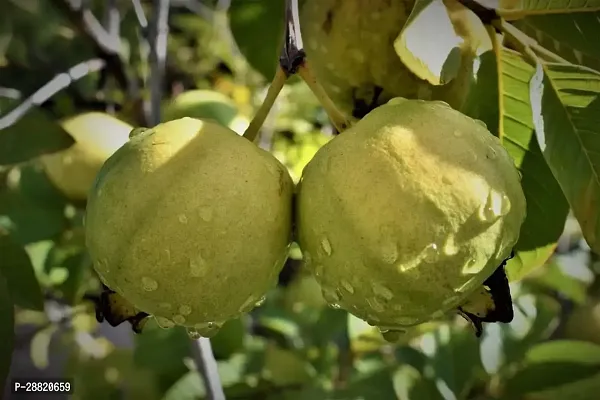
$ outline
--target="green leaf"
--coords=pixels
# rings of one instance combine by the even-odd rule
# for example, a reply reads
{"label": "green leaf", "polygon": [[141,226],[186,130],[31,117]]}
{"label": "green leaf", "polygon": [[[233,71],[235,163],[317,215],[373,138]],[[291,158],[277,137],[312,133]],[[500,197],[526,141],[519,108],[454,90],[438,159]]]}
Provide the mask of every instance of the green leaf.
{"label": "green leaf", "polygon": [[516,256],[507,263],[507,273],[511,281],[519,280],[534,269],[544,264],[554,251],[556,243],[563,231],[569,208],[561,189],[544,159],[536,141],[528,88],[529,82],[534,73],[534,69],[526,63],[521,55],[504,48],[499,55],[501,102],[499,108],[499,122],[493,120],[487,125],[490,127],[499,126],[497,133],[522,174],[522,186],[527,202],[527,215],[521,229],[519,240],[515,247]]}
{"label": "green leaf", "polygon": [[391,371],[385,368],[366,374],[362,374],[352,378],[344,389],[339,390],[332,395],[330,399],[340,400],[357,399],[392,399],[396,397],[396,389],[393,380]]}
{"label": "green leaf", "polygon": [[[531,100],[537,140],[544,156],[553,174],[560,185],[582,229],[583,234],[590,247],[596,252],[600,251],[600,160],[600,73],[581,66],[556,64],[546,64],[537,66],[535,75],[531,80]],[[546,210],[547,215],[551,215],[550,211]]]}
{"label": "green leaf", "polygon": [[251,1],[239,0],[232,0],[229,9],[229,17],[231,32],[240,50],[251,66],[269,81],[274,77],[284,37],[284,20],[285,2],[280,0]]}
{"label": "green leaf", "polygon": [[[441,85],[449,82],[456,77],[460,68],[460,44],[464,41],[455,31],[445,6],[443,2],[431,0],[417,0],[401,32],[394,42],[396,52],[404,64],[418,77],[434,85]],[[436,28],[431,29],[432,25]]]}
{"label": "green leaf", "polygon": [[187,369],[183,361],[185,357],[189,357],[191,348],[189,339],[184,329],[180,327],[165,329],[159,328],[154,319],[150,319],[146,324],[142,333],[135,336],[134,362],[138,366],[154,372],[158,375],[158,385],[160,389],[165,390],[172,386],[178,379],[186,373]]}
{"label": "green leaf", "polygon": [[527,352],[525,365],[507,381],[506,386],[507,394],[514,396],[525,393],[559,386],[585,379],[598,374],[600,367],[600,347],[586,342],[564,341],[556,341],[539,344]]}
{"label": "green leaf", "polygon": [[600,12],[593,13],[577,13],[550,15],[528,16],[514,24],[525,33],[536,39],[542,46],[573,63],[588,66],[600,72],[600,47],[595,39],[600,28]]}
{"label": "green leaf", "polygon": [[58,325],[50,325],[36,332],[30,343],[30,352],[31,360],[34,366],[39,369],[44,369],[48,367],[49,363],[49,349],[52,338],[54,334],[58,329]]}
{"label": "green leaf", "polygon": [[585,304],[587,294],[586,292],[587,288],[584,282],[564,273],[556,262],[557,261],[552,261],[545,266],[542,273],[538,276],[533,277],[529,280],[533,285],[542,287],[556,291],[570,300],[578,304]]}
{"label": "green leaf", "polygon": [[279,386],[298,385],[307,383],[313,380],[315,375],[315,371],[305,358],[304,360],[300,355],[288,350],[283,349],[275,345],[269,345],[266,350],[264,370],[263,373],[268,380]]}
{"label": "green leaf", "polygon": [[409,365],[403,365],[394,373],[393,380],[398,400],[416,400],[425,399],[430,400],[445,399],[439,392],[433,380],[429,378],[424,377],[421,372]]}
{"label": "green leaf", "polygon": [[[14,124],[6,128],[0,130],[0,165],[9,165],[27,161],[33,158],[44,154],[56,152],[67,148],[74,143],[74,139],[55,121],[42,109],[34,108],[27,112],[27,114]],[[0,98],[0,116],[5,115],[9,109],[7,106],[5,98]]]}
{"label": "green leaf", "polygon": [[7,235],[0,234],[0,254],[2,255],[0,259],[0,271],[6,280],[10,293],[15,305],[25,308],[41,311],[44,309],[44,304],[41,289],[33,268],[31,261],[25,249],[14,241]]}
{"label": "green leaf", "polygon": [[245,341],[247,336],[246,325],[246,318],[243,316],[236,319],[228,320],[214,337],[210,338],[210,340],[213,352],[216,358],[221,358],[226,359],[236,352],[243,350]]}
{"label": "green leaf", "polygon": [[3,340],[0,340],[0,387],[4,388],[11,364],[14,345],[14,306],[12,300],[9,295],[8,285],[0,270],[0,336]]}
{"label": "green leaf", "polygon": [[66,200],[49,181],[39,163],[31,163],[12,168],[5,177],[0,176],[0,228],[8,231],[18,243],[27,244],[53,238],[65,229],[67,225],[67,220],[64,214]]}
{"label": "green leaf", "polygon": [[500,1],[500,6],[497,10],[498,15],[509,20],[521,18],[528,15],[539,15],[563,13],[588,12],[600,11],[600,0],[522,0],[517,2],[512,0]]}
{"label": "green leaf", "polygon": [[600,373],[589,378],[578,380],[568,384],[555,387],[542,391],[530,394],[530,399],[551,400],[596,400],[600,391]]}
{"label": "green leaf", "polygon": [[55,286],[60,297],[69,304],[75,305],[81,298],[85,289],[83,284],[88,276],[92,269],[91,262],[85,248],[83,232],[78,230],[72,232],[63,240],[55,244],[50,250],[45,260],[45,272],[49,274],[53,271],[64,271],[66,274],[66,279]]}

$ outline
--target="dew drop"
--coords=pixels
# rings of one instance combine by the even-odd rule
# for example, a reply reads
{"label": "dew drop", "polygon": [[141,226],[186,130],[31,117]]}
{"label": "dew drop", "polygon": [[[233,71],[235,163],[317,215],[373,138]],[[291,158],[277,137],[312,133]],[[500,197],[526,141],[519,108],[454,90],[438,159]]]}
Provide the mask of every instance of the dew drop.
{"label": "dew drop", "polygon": [[439,310],[431,314],[431,318],[434,319],[441,319],[444,315],[445,313],[441,310]]}
{"label": "dew drop", "polygon": [[457,137],[457,138],[462,136],[463,135],[461,131],[457,130],[456,129],[453,133],[454,136]]}
{"label": "dew drop", "polygon": [[213,214],[213,209],[210,207],[205,206],[199,208],[199,213],[200,217],[203,221],[208,222],[212,220]]}
{"label": "dew drop", "polygon": [[324,299],[327,303],[337,303],[340,299],[338,292],[330,288],[324,287],[322,289],[322,295]]}
{"label": "dew drop", "polygon": [[341,306],[337,303],[328,303],[328,306],[333,309],[337,309],[336,310],[341,308]]}
{"label": "dew drop", "polygon": [[201,255],[199,255],[195,258],[190,258],[189,263],[190,271],[190,275],[193,277],[200,277],[204,276],[207,272],[208,271],[208,267],[206,262]]}
{"label": "dew drop", "polygon": [[408,331],[395,329],[393,330],[388,330],[384,332],[381,332],[382,336],[387,342],[391,343],[395,343],[399,341],[406,333]]}
{"label": "dew drop", "polygon": [[486,123],[481,120],[475,119],[474,118],[474,122],[486,129],[488,128]]}
{"label": "dew drop", "polygon": [[400,317],[395,320],[401,325],[408,326],[409,326],[417,324],[419,320],[417,319],[419,318],[411,317]]}
{"label": "dew drop", "polygon": [[167,311],[171,310],[172,306],[170,303],[164,302],[162,303],[161,303],[157,306],[162,310]]}
{"label": "dew drop", "polygon": [[355,293],[354,292],[354,288],[350,282],[346,280],[342,280],[341,283],[342,287],[348,292],[351,294]]}
{"label": "dew drop", "polygon": [[481,269],[481,265],[478,265],[476,260],[474,259],[469,259],[463,267],[461,272],[465,275],[472,275],[478,273]]}
{"label": "dew drop", "polygon": [[432,243],[425,247],[423,254],[423,258],[425,262],[430,263],[436,262],[439,256],[439,250],[437,245],[438,244]]}
{"label": "dew drop", "polygon": [[371,309],[376,312],[379,313],[383,312],[385,310],[384,306],[378,298],[374,297],[366,300]]}
{"label": "dew drop", "polygon": [[196,329],[192,328],[188,328],[187,327],[186,332],[189,338],[193,340],[197,340],[201,338],[202,336]]}
{"label": "dew drop", "polygon": [[503,216],[507,215],[509,212],[511,208],[511,204],[510,200],[506,194],[503,194],[502,197],[500,210],[500,214]]}
{"label": "dew drop", "polygon": [[479,215],[480,219],[485,222],[492,222],[496,220],[502,216],[502,208],[503,196],[496,192],[491,190],[488,195],[485,204],[481,207]]}
{"label": "dew drop", "polygon": [[159,327],[163,329],[169,329],[175,326],[175,323],[172,321],[164,317],[156,316],[154,317]]}
{"label": "dew drop", "polygon": [[142,284],[142,286],[145,291],[153,291],[157,290],[158,286],[158,285],[157,281],[151,278],[147,277],[143,277],[141,278]]}
{"label": "dew drop", "polygon": [[183,316],[191,314],[192,310],[192,308],[188,305],[181,305],[179,308],[179,310],[180,314],[185,315]]}
{"label": "dew drop", "polygon": [[322,277],[323,275],[324,270],[324,266],[320,264],[317,264],[314,268],[314,273],[316,278],[318,279]]}
{"label": "dew drop", "polygon": [[179,214],[178,217],[179,222],[183,224],[187,224],[188,220],[186,215],[184,214]]}
{"label": "dew drop", "polygon": [[173,320],[176,324],[181,325],[185,324],[186,321],[184,316],[178,314],[173,317]]}
{"label": "dew drop", "polygon": [[332,249],[331,244],[328,239],[324,237],[321,241],[321,246],[323,250],[327,256],[331,256],[332,252]]}
{"label": "dew drop", "polygon": [[263,305],[264,304],[266,300],[266,296],[261,296],[258,300],[254,305],[256,306],[254,307],[259,307]]}
{"label": "dew drop", "polygon": [[392,291],[384,285],[376,282],[372,283],[372,289],[375,294],[380,297],[386,300],[387,301],[391,300],[394,296]]}
{"label": "dew drop", "polygon": [[194,325],[194,328],[199,335],[203,337],[209,338],[215,336],[218,332],[220,330],[221,326],[215,322],[210,322],[206,323],[202,323]]}
{"label": "dew drop", "polygon": [[447,108],[451,108],[449,104],[447,102],[440,100],[436,100],[432,102],[438,105],[443,106]]}
{"label": "dew drop", "polygon": [[382,260],[387,263],[391,264],[395,263],[398,259],[399,254],[398,251],[397,245],[394,243],[390,242],[385,244],[380,248],[380,252]]}

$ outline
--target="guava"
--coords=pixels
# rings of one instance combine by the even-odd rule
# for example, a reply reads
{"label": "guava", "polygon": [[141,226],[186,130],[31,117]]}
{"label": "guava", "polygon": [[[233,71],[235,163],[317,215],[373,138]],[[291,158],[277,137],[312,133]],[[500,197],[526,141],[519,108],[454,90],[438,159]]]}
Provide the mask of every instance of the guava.
{"label": "guava", "polygon": [[415,4],[415,0],[306,0],[301,10],[300,18],[302,35],[308,64],[328,95],[343,113],[360,118],[377,106],[383,104],[394,97],[446,101],[454,108],[461,109],[466,101],[473,77],[473,64],[476,56],[478,41],[471,41],[470,37],[481,33],[471,27],[470,14],[453,11],[453,23],[456,33],[464,39],[464,45],[460,50],[461,67],[454,80],[445,85],[434,86],[414,75],[401,60],[394,48],[394,41],[400,34]]}
{"label": "guava", "polygon": [[42,156],[41,161],[49,179],[64,195],[73,200],[85,200],[97,174],[106,160],[119,148],[127,142],[132,126],[108,114],[97,112],[88,112],[68,118],[61,122],[62,127],[74,138],[75,142],[72,146],[62,151]]}
{"label": "guava", "polygon": [[96,271],[104,284],[129,301],[138,309],[154,316],[162,327],[179,325],[203,335],[214,333],[224,322],[251,310],[274,285],[287,257],[291,236],[293,183],[285,167],[270,154],[231,130],[216,123],[192,118],[182,118],[160,124],[153,128],[133,130],[129,141],[107,161],[98,175],[87,205],[85,225],[87,246]]}
{"label": "guava", "polygon": [[324,298],[334,307],[340,307],[384,330],[398,330],[438,318],[466,303],[472,293],[477,295],[483,284],[509,256],[519,237],[520,228],[526,214],[526,202],[520,183],[520,175],[511,158],[498,139],[489,132],[483,124],[464,115],[442,102],[396,98],[370,112],[364,118],[323,146],[305,168],[299,184],[296,205],[297,238],[307,265],[321,285]]}
{"label": "guava", "polygon": [[565,330],[565,335],[569,338],[578,340],[589,341],[595,343],[600,344],[600,298],[592,298],[585,304],[576,308],[568,318]]}

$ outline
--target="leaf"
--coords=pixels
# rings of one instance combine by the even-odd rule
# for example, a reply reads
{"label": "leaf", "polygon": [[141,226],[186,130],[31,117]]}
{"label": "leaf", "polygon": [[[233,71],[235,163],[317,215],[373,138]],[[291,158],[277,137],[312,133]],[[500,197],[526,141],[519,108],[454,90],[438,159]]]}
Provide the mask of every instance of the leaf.
{"label": "leaf", "polygon": [[[460,45],[464,40],[456,34],[444,2],[432,0],[417,0],[401,32],[394,42],[396,52],[404,64],[418,77],[434,85],[441,85],[449,82],[457,75],[460,67]],[[432,25],[437,29],[431,29]]]}
{"label": "leaf", "polygon": [[[561,189],[544,159],[535,139],[528,87],[529,81],[534,72],[533,68],[525,62],[521,55],[507,49],[502,49],[497,55],[497,80],[499,88],[493,89],[494,78],[490,76],[478,78],[478,92],[482,95],[481,102],[486,108],[480,111],[479,118],[483,120],[491,131],[499,137],[522,174],[521,184],[527,201],[527,216],[521,228],[520,237],[515,247],[516,256],[508,262],[506,267],[509,280],[514,281],[521,279],[534,269],[544,264],[552,254],[564,227],[568,212],[568,206]],[[487,55],[486,71],[489,75],[495,69]],[[500,99],[494,108],[494,98]],[[500,89],[501,97],[497,94]],[[497,115],[494,110],[499,110]]]}
{"label": "leaf", "polygon": [[530,15],[561,14],[565,13],[588,12],[600,11],[600,0],[522,0],[518,1],[512,0],[500,0],[500,6],[496,10],[498,15],[508,20],[512,20],[521,18]]}
{"label": "leaf", "polygon": [[245,342],[247,338],[246,323],[246,318],[243,316],[236,319],[228,320],[214,337],[210,338],[210,340],[213,352],[216,358],[221,358],[226,359],[236,352],[243,350]]}
{"label": "leaf", "polygon": [[600,251],[600,203],[600,73],[581,66],[556,64],[537,65],[535,76],[531,79],[530,94],[537,140],[544,156],[553,174],[560,185],[581,227],[584,237],[591,248],[596,252]]}
{"label": "leaf", "polygon": [[[55,121],[44,110],[37,108],[33,108],[26,113],[21,119],[14,124],[6,128],[0,130],[0,165],[9,165],[27,161],[33,158],[44,154],[56,152],[67,148],[74,143],[74,139]],[[0,118],[7,113],[8,109],[5,98],[0,98]]]}
{"label": "leaf", "polygon": [[41,289],[33,268],[31,261],[25,249],[14,241],[7,235],[0,234],[0,271],[5,278],[12,298],[15,305],[25,308],[40,311],[44,311],[44,303]]}
{"label": "leaf", "polygon": [[283,349],[274,344],[267,346],[265,357],[265,362],[263,374],[266,374],[267,379],[278,386],[284,386],[299,385],[307,383],[313,380],[315,375],[315,371],[308,362],[297,354],[291,351]]}
{"label": "leaf", "polygon": [[548,264],[544,267],[543,272],[540,276],[533,277],[529,280],[533,285],[538,286],[538,285],[558,292],[566,298],[578,304],[585,304],[587,294],[586,292],[587,288],[585,283],[575,278],[564,273],[556,262],[554,261]]}
{"label": "leaf", "polygon": [[231,32],[240,50],[251,66],[269,81],[274,77],[284,37],[284,20],[285,2],[280,0],[251,1],[239,0],[232,0],[228,12]]}
{"label": "leaf", "polygon": [[66,200],[49,181],[39,163],[31,163],[12,168],[6,177],[0,176],[0,228],[8,231],[19,244],[27,244],[53,238],[67,227],[67,220],[64,214]]}
{"label": "leaf", "polygon": [[600,373],[589,378],[583,379],[564,385],[529,394],[527,399],[534,400],[596,400],[600,391]]}
{"label": "leaf", "polygon": [[593,13],[577,13],[553,15],[543,15],[527,17],[515,23],[518,28],[538,41],[542,46],[573,63],[588,66],[600,72],[600,47],[595,39],[600,28],[600,12]]}
{"label": "leaf", "polygon": [[14,345],[14,307],[13,302],[9,294],[7,282],[0,271],[0,338],[3,338],[0,341],[0,387],[4,388],[6,380],[8,376],[11,364]]}
{"label": "leaf", "polygon": [[429,378],[424,377],[421,372],[409,365],[403,365],[394,373],[393,380],[398,400],[416,400],[425,399],[430,400],[445,399],[438,390],[434,381]]}
{"label": "leaf", "polygon": [[525,365],[513,376],[506,383],[507,394],[515,397],[519,394],[546,389],[585,379],[597,374],[600,369],[600,347],[586,342],[566,341],[555,341],[540,344],[531,348],[527,353]]}
{"label": "leaf", "polygon": [[396,397],[396,389],[393,380],[391,371],[385,368],[366,374],[362,374],[351,379],[345,388],[338,391],[328,398],[333,400],[362,399],[392,399]]}
{"label": "leaf", "polygon": [[35,333],[30,343],[30,352],[31,360],[34,366],[39,369],[46,369],[49,365],[49,350],[52,338],[54,334],[58,329],[58,325],[51,325]]}

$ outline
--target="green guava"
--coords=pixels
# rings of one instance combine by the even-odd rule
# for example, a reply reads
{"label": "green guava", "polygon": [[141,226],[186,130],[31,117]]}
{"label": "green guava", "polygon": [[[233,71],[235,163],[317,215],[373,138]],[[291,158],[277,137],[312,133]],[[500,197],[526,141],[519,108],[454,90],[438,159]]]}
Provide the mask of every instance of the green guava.
{"label": "green guava", "polygon": [[62,151],[42,156],[41,161],[49,180],[67,197],[73,200],[85,200],[97,174],[106,160],[119,148],[127,142],[129,133],[132,127],[128,124],[108,114],[97,112],[88,112],[68,118],[61,122],[63,129],[73,137],[75,142],[72,146]]}
{"label": "green guava", "polygon": [[96,270],[104,284],[125,298],[140,310],[154,316],[162,327],[183,325],[191,332],[207,335],[226,322],[254,308],[268,290],[276,284],[278,275],[287,257],[291,236],[293,183],[286,169],[273,156],[231,130],[213,122],[190,118],[183,118],[163,123],[151,129],[137,129],[132,132],[130,140],[107,161],[98,176],[87,205],[85,225],[87,246]]}
{"label": "green guava", "polygon": [[328,95],[343,113],[360,118],[374,108],[395,97],[430,100],[443,100],[456,109],[461,109],[466,101],[473,78],[473,68],[479,41],[472,38],[486,32],[475,27],[468,9],[453,0],[445,1],[456,34],[465,39],[460,51],[461,67],[453,81],[445,85],[434,86],[414,75],[401,60],[394,48],[394,42],[401,32],[415,4],[415,0],[306,0],[301,10],[300,18],[302,35],[308,63],[317,79],[323,86]]}
{"label": "green guava", "polygon": [[297,238],[306,263],[321,285],[324,298],[334,307],[341,307],[372,324],[391,330],[398,330],[438,318],[462,305],[510,254],[519,237],[520,228],[526,214],[526,202],[520,183],[520,176],[510,156],[500,143],[483,125],[441,102],[397,98],[375,109],[350,128],[323,146],[305,168],[298,189],[296,208]]}

